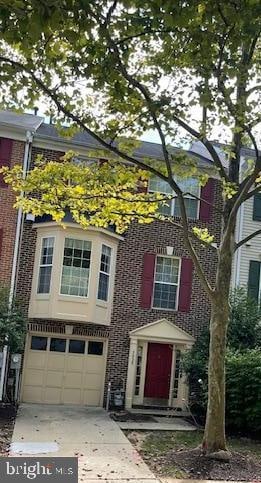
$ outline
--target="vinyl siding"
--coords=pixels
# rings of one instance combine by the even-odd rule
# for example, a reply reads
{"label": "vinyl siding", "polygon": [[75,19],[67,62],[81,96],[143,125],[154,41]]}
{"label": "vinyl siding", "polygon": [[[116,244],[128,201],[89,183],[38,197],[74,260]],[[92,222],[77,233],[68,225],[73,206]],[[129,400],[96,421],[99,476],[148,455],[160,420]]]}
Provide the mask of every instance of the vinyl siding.
{"label": "vinyl siding", "polygon": [[[261,235],[254,238],[247,243],[249,244],[241,246],[240,267],[238,265],[236,256],[233,265],[233,278],[232,276],[233,286],[237,285],[235,284],[236,276],[235,269],[239,270],[239,285],[243,286],[248,284],[249,266],[250,260],[261,261]],[[242,232],[242,238],[244,238],[253,232],[261,228],[261,222],[257,221],[253,221],[253,198],[244,203],[244,207]],[[238,220],[238,226],[239,224],[239,218]]]}

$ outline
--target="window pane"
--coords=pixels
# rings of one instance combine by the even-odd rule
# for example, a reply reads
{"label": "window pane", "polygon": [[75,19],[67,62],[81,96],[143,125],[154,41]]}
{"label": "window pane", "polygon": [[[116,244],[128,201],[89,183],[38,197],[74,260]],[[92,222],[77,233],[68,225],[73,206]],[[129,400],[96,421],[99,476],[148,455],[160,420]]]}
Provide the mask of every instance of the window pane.
{"label": "window pane", "polygon": [[149,181],[149,191],[167,194],[172,194],[173,191],[172,190],[168,183],[161,179],[162,178],[152,177]]}
{"label": "window pane", "polygon": [[46,294],[49,293],[50,289],[51,276],[52,266],[42,266],[40,267],[39,276],[38,289],[38,293]]}
{"label": "window pane", "polygon": [[108,297],[109,278],[108,274],[100,273],[99,279],[98,294],[98,299],[101,300],[107,301]]}
{"label": "window pane", "polygon": [[[186,211],[188,218],[197,218],[198,216],[198,203],[199,203],[197,199],[189,198],[187,198],[183,201],[185,201],[185,205]],[[174,206],[174,216],[180,217],[181,215],[180,204],[178,200],[176,200]]]}
{"label": "window pane", "polygon": [[95,341],[89,341],[88,346],[88,354],[93,355],[102,355],[103,353],[103,342]]}
{"label": "window pane", "polygon": [[177,284],[178,282],[179,266],[179,261],[178,259],[163,257],[157,257],[155,280],[155,281],[159,282],[172,283]]}
{"label": "window pane", "polygon": [[59,352],[65,352],[66,348],[66,340],[64,339],[52,338],[51,340],[50,347],[50,351]]}
{"label": "window pane", "polygon": [[70,340],[69,343],[69,352],[71,353],[84,354],[85,350],[85,341],[77,340]]}
{"label": "window pane", "polygon": [[179,186],[184,193],[186,193],[187,192],[197,196],[199,195],[199,189],[200,187],[199,182],[197,178],[180,178],[176,177],[176,181]]}
{"label": "window pane", "polygon": [[53,255],[54,241],[54,237],[50,237],[46,238],[43,238],[42,243],[39,274],[37,293],[49,293],[50,289],[51,274],[52,268]]}
{"label": "window pane", "polygon": [[177,286],[175,285],[171,285],[160,283],[155,283],[154,292],[154,297],[153,306],[157,308],[160,308],[171,309],[175,310],[176,306],[176,298]]}
{"label": "window pane", "polygon": [[32,336],[31,341],[31,349],[34,350],[40,350],[45,351],[47,348],[47,337],[44,337]]}
{"label": "window pane", "polygon": [[61,294],[86,297],[88,293],[89,270],[90,266],[91,250],[91,242],[84,240],[79,240],[66,238],[65,243],[63,265],[62,275],[61,290]]}
{"label": "window pane", "polygon": [[109,278],[111,259],[111,248],[105,245],[102,245],[102,249],[100,267],[99,281],[98,290],[98,299],[101,300],[107,301],[108,300]]}

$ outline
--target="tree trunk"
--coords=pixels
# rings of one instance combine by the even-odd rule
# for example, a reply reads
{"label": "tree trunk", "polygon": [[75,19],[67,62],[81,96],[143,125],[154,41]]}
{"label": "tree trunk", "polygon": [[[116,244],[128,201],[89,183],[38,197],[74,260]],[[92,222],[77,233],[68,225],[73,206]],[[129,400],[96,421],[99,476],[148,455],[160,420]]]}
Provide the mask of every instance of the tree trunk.
{"label": "tree trunk", "polygon": [[208,401],[206,422],[203,443],[203,449],[205,453],[211,453],[226,449],[225,424],[225,362],[226,346],[227,330],[229,318],[229,297],[232,263],[232,248],[233,234],[224,244],[220,251],[217,271],[215,293],[211,305],[210,336],[208,373]]}

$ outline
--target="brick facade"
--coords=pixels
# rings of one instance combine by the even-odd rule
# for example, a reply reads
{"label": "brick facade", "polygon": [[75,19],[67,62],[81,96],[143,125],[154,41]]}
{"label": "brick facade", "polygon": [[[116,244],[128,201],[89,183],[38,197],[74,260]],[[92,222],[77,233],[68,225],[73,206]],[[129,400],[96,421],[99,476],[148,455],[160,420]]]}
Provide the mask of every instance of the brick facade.
{"label": "brick facade", "polygon": [[[129,332],[134,329],[163,318],[166,318],[190,334],[196,337],[209,320],[210,314],[210,308],[206,296],[195,271],[193,273],[192,294],[190,312],[184,312],[141,308],[140,301],[142,265],[144,253],[149,252],[157,254],[165,254],[166,246],[174,246],[174,255],[189,258],[189,254],[185,248],[182,233],[177,227],[164,222],[155,222],[149,225],[133,224],[119,244],[116,266],[116,271],[113,306],[111,324],[109,328],[101,325],[83,324],[94,336],[100,329],[106,338],[109,334],[109,344],[106,379],[106,385],[111,380],[113,389],[118,386],[124,387],[126,382],[129,347]],[[17,292],[22,301],[26,314],[28,310],[32,281],[36,239],[36,230],[32,228],[32,222],[26,221],[24,225],[20,261]],[[221,220],[218,209],[222,203],[221,191],[218,182],[214,182],[214,203],[218,210],[212,212],[210,223],[199,221],[195,223],[200,227],[208,227],[210,232],[215,235],[215,239],[218,243]],[[202,265],[208,275],[210,282],[214,282],[216,259],[215,252],[199,245],[198,251]],[[63,153],[33,148],[33,160],[37,154],[44,154],[45,159],[58,160]],[[45,321],[39,320],[39,323],[65,325],[65,321]],[[75,331],[78,324],[67,321],[71,325],[75,325]],[[30,322],[37,322],[37,320],[30,320]]]}
{"label": "brick facade", "polygon": [[[134,224],[125,236],[125,240],[119,244],[116,266],[116,273],[113,308],[109,346],[106,382],[111,381],[114,388],[118,385],[125,387],[126,380],[129,349],[129,332],[135,329],[160,319],[166,318],[196,338],[204,326],[208,325],[210,314],[210,306],[197,274],[193,270],[192,294],[190,311],[186,313],[178,311],[155,309],[142,309],[140,304],[141,286],[141,279],[143,256],[146,251],[158,254],[166,254],[166,246],[174,246],[174,255],[181,257],[189,257],[189,253],[185,248],[182,234],[178,228],[162,222],[154,222],[153,224],[147,225]],[[199,247],[198,251],[202,265],[208,276],[210,282],[214,282],[216,265],[216,254],[210,249]],[[221,218],[218,210],[213,213],[209,224],[198,221],[196,225],[203,228],[207,226],[210,232],[215,235],[215,241],[219,241]],[[222,200],[219,185],[215,181],[215,196],[214,201],[216,208],[221,207]]]}
{"label": "brick facade", "polygon": [[[16,228],[17,218],[17,211],[13,207],[15,200],[15,195],[9,186],[4,187],[0,187],[0,230],[2,233],[2,241],[0,255],[0,284],[7,286],[10,284],[12,268]],[[10,164],[11,168],[16,164],[22,164],[23,162],[25,142],[13,140]]]}

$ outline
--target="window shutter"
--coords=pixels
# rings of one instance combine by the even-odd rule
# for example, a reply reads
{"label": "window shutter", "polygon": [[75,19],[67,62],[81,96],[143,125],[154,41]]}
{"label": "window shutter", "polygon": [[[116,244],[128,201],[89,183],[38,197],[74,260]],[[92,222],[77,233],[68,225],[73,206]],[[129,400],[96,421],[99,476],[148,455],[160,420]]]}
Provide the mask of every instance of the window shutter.
{"label": "window shutter", "polygon": [[253,220],[256,221],[261,221],[261,193],[258,193],[254,195],[253,208]]}
{"label": "window shutter", "polygon": [[[203,221],[207,222],[211,220],[212,211],[213,207],[209,204],[208,203],[213,203],[214,195],[214,179],[210,178],[209,179],[206,184],[206,185],[201,188],[201,193],[200,210],[199,217],[201,221]],[[203,201],[204,199],[207,203]]]}
{"label": "window shutter", "polygon": [[[8,166],[9,168],[10,164],[12,148],[12,140],[10,139],[4,138],[0,138],[0,167]],[[6,183],[4,181],[3,176],[4,175],[0,174],[0,187],[7,187]]]}
{"label": "window shutter", "polygon": [[261,262],[257,261],[252,261],[251,259],[249,266],[248,290],[248,295],[252,298],[258,302],[259,296],[259,291],[261,266]]}
{"label": "window shutter", "polygon": [[142,283],[141,286],[141,308],[151,308],[152,294],[153,293],[154,275],[156,255],[152,253],[145,253],[143,259]]}
{"label": "window shutter", "polygon": [[187,258],[182,258],[181,265],[180,285],[179,292],[179,303],[178,310],[182,312],[189,312],[191,303],[192,286],[193,264],[192,260]]}

